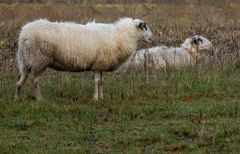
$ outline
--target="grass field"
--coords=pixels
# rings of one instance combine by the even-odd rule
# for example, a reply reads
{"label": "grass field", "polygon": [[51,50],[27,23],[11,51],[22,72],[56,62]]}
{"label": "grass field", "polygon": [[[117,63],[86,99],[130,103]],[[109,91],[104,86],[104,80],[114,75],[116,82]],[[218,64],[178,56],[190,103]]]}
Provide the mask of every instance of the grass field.
{"label": "grass field", "polygon": [[[175,2],[154,4],[146,3],[116,4],[73,3],[69,4],[47,3],[36,3],[30,4],[24,3],[0,4],[0,153],[123,153],[240,153],[240,63],[239,59],[240,41],[240,2],[232,0],[203,4],[198,1],[187,2],[183,5]],[[41,84],[42,93],[45,100],[37,103],[34,99],[32,84],[27,83],[23,88],[23,101],[19,102],[13,101],[16,81],[15,52],[17,47],[16,43],[21,26],[27,22],[39,18],[49,18],[50,20],[73,21],[85,23],[94,19],[98,22],[111,22],[122,16],[130,16],[142,18],[148,22],[154,30],[156,40],[154,44],[173,46],[179,46],[187,37],[197,34],[203,35],[211,40],[217,53],[216,58],[209,54],[209,62],[201,63],[199,65],[179,68],[169,68],[157,71],[149,70],[133,70],[126,74],[120,74],[104,73],[104,99],[97,102],[92,100],[93,90],[93,74],[88,72],[82,73],[61,73],[49,70],[45,74]]]}

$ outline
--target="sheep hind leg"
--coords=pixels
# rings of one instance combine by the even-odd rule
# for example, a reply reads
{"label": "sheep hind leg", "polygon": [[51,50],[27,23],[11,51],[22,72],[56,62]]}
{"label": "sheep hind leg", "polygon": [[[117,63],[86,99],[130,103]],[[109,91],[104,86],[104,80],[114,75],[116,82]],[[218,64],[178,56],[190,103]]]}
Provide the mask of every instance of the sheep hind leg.
{"label": "sheep hind leg", "polygon": [[103,82],[102,71],[100,74],[100,78],[99,87],[100,99],[103,99],[103,92],[102,88]]}
{"label": "sheep hind leg", "polygon": [[95,90],[93,99],[95,100],[99,100],[99,83],[101,78],[101,74],[98,72],[94,72],[94,81],[95,89],[94,87]]}
{"label": "sheep hind leg", "polygon": [[27,69],[25,69],[20,73],[18,74],[17,79],[18,81],[16,85],[15,100],[21,100],[21,96],[20,95],[21,91],[21,87],[23,86],[26,81],[28,77],[28,73],[29,73]]}
{"label": "sheep hind leg", "polygon": [[44,69],[40,71],[39,70],[36,74],[36,72],[32,73],[32,77],[31,78],[34,89],[35,95],[37,101],[42,101],[43,99],[40,89],[40,76],[43,72],[45,69]]}

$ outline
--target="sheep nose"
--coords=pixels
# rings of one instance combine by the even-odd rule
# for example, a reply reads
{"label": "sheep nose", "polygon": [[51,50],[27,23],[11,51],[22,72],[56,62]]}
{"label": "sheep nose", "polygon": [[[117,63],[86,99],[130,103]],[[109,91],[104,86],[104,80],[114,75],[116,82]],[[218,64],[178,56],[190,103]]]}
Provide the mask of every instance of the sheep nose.
{"label": "sheep nose", "polygon": [[214,47],[212,46],[214,45],[210,44],[206,46],[208,49],[212,49]]}
{"label": "sheep nose", "polygon": [[213,48],[213,45],[210,43],[209,47],[212,48]]}

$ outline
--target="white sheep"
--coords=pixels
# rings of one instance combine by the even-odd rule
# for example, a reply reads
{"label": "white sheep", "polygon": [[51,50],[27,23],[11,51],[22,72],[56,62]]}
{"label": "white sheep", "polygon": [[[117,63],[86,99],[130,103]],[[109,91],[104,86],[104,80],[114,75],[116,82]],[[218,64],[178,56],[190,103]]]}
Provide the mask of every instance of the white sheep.
{"label": "white sheep", "polygon": [[102,87],[102,71],[112,71],[118,68],[122,63],[126,61],[129,57],[136,49],[139,42],[140,41],[150,42],[152,38],[152,32],[148,25],[143,21],[139,19],[126,18],[122,18],[114,23],[108,24],[91,22],[84,25],[73,23],[65,23],[51,22],[47,20],[38,20],[27,24],[23,26],[19,37],[17,56],[19,75],[18,74],[19,81],[17,82],[15,98],[20,100],[20,91],[22,86],[28,78],[29,73],[34,86],[35,95],[37,100],[41,100],[42,96],[40,91],[39,82],[40,77],[47,68],[63,71],[79,72],[86,71],[93,71],[94,73],[95,88],[94,99],[97,100],[103,98]]}
{"label": "white sheep", "polygon": [[132,54],[128,60],[123,64],[122,65],[117,72],[125,71],[129,68],[148,66],[155,68],[155,69],[164,68],[168,66],[178,66],[194,64],[195,61],[201,57],[201,54],[198,52],[205,49],[211,49],[212,45],[210,41],[202,36],[196,35],[194,36],[186,39],[184,43],[179,47],[173,47],[159,46],[147,49],[143,49]]}

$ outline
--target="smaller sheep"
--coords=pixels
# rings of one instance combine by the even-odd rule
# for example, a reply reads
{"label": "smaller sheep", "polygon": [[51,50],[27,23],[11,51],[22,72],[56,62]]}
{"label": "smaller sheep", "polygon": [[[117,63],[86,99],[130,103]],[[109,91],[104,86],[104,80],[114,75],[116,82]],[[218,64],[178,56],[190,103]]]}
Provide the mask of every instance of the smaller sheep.
{"label": "smaller sheep", "polygon": [[175,66],[190,65],[195,63],[197,59],[201,58],[201,53],[200,55],[199,51],[212,48],[212,45],[210,41],[202,36],[196,35],[194,36],[186,39],[184,43],[179,47],[175,47],[159,46],[147,49],[143,49],[134,53],[121,67],[118,71],[126,71],[128,68],[132,67],[136,68],[136,67],[140,68],[144,66],[148,66],[152,67],[156,69],[164,68],[168,66]]}

